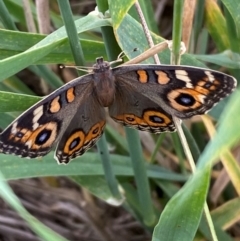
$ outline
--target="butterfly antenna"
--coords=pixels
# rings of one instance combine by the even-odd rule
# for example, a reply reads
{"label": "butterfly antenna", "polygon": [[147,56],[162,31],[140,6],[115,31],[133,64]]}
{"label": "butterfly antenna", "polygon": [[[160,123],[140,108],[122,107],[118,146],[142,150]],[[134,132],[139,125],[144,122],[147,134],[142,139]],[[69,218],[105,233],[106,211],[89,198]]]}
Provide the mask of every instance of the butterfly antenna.
{"label": "butterfly antenna", "polygon": [[58,66],[62,69],[65,68],[71,68],[85,72],[89,72],[90,70],[95,69],[93,67],[79,66],[73,66],[63,65]]}

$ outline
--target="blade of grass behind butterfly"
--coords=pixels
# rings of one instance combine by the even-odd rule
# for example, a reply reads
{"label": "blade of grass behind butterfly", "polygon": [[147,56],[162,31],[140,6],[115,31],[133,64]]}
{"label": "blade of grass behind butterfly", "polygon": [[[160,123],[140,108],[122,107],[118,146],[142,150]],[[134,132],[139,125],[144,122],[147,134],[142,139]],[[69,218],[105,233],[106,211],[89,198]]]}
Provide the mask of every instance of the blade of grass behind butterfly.
{"label": "blade of grass behind butterfly", "polygon": [[150,161],[148,162],[153,163],[154,163],[155,159],[155,158],[160,147],[166,135],[166,133],[162,133],[157,139],[156,144],[155,142],[155,147],[153,153],[151,155]]}
{"label": "blade of grass behind butterfly", "polygon": [[15,117],[14,118],[11,112],[11,114],[9,113],[0,113],[1,114],[0,123],[0,129],[1,131],[9,125],[9,123],[11,123]]}
{"label": "blade of grass behind butterfly", "polygon": [[171,133],[171,137],[173,142],[174,148],[174,149],[179,160],[179,165],[181,172],[181,173],[186,174],[187,172],[184,164],[185,158],[185,156],[181,145],[181,141],[180,140],[177,132],[173,132],[175,133]]}
{"label": "blade of grass behind butterfly", "polygon": [[[23,94],[19,94],[10,92],[6,92],[0,91],[0,102],[1,100],[0,112],[8,112],[19,111],[23,111],[30,107],[30,106],[34,104],[42,98],[35,96],[30,96]],[[15,104],[18,103],[18,105]]]}
{"label": "blade of grass behind butterfly", "polygon": [[37,75],[45,80],[45,82],[49,84],[49,86],[50,86],[55,89],[61,87],[63,84],[62,80],[51,70],[46,66],[42,65],[35,65],[33,66],[29,66],[29,70],[30,70]]}
{"label": "blade of grass behind butterfly", "polygon": [[[132,162],[134,173],[135,182],[136,182],[138,196],[142,214],[142,219],[146,226],[151,226],[155,225],[156,217],[153,207],[151,199],[150,188],[148,179],[146,173],[146,168],[145,164],[139,136],[137,131],[129,128],[125,128],[126,136],[128,143],[130,155]],[[119,1],[111,1],[110,6],[110,12],[113,17],[113,28],[114,32],[117,32],[117,28],[119,27],[122,20],[127,13],[127,11],[121,11],[121,9],[128,9],[123,1],[117,0]],[[130,7],[133,2],[129,1],[127,6]],[[131,51],[130,49],[127,51]],[[134,46],[137,47],[139,46]]]}
{"label": "blade of grass behind butterfly", "polygon": [[219,7],[217,2],[213,0],[209,0],[205,2],[205,18],[206,26],[217,47],[219,51],[224,51],[224,50],[229,48],[229,40],[227,32],[226,21]]}
{"label": "blade of grass behind butterfly", "polygon": [[149,180],[148,182],[146,167],[144,158],[142,153],[143,153],[139,136],[138,132],[136,130],[128,128],[125,128],[126,135],[129,147],[129,150],[132,163],[134,172],[134,176],[136,183],[139,201],[140,207],[141,207],[142,219],[145,225],[149,227],[154,226],[156,221],[156,215],[153,208],[150,191]]}
{"label": "blade of grass behind butterfly", "polygon": [[[103,167],[101,163],[100,157],[97,153],[91,152],[87,152],[83,157],[79,157],[70,164],[65,166],[61,165],[56,165],[56,163],[53,159],[53,152],[51,152],[43,158],[39,160],[32,160],[25,158],[20,158],[16,156],[0,154],[1,164],[1,173],[5,176],[6,180],[12,180],[35,177],[58,176],[80,175],[83,176],[104,176],[104,172]],[[169,181],[185,182],[187,178],[183,175],[171,172],[168,170],[160,167],[156,165],[150,165],[146,164],[147,174],[149,178],[152,178]],[[130,158],[127,156],[112,154],[111,156],[111,160],[113,164],[114,172],[117,175],[125,179],[133,177],[133,171]],[[93,181],[95,186],[98,186],[94,179]]]}
{"label": "blade of grass behind butterfly", "polygon": [[215,224],[216,224],[220,227],[224,227],[222,228],[226,229],[230,228],[233,224],[234,223],[238,222],[239,218],[240,208],[240,198],[238,197],[237,197],[223,204],[212,211],[212,216],[214,221],[215,219]]}
{"label": "blade of grass behind butterfly", "polygon": [[[85,61],[82,48],[78,38],[76,27],[74,23],[72,14],[71,9],[69,3],[68,3],[64,1],[60,1],[58,0],[58,3],[61,14],[62,17],[65,25],[65,27],[69,40],[70,47],[74,58],[75,64],[78,66],[83,66],[85,65]],[[80,71],[79,74],[81,73]]]}
{"label": "blade of grass behind butterfly", "polygon": [[[106,136],[110,143],[111,143],[111,140],[113,140],[115,144],[115,145],[113,146],[117,148],[119,152],[117,153],[121,154],[125,154],[129,152],[128,145],[126,139],[126,138],[119,134],[119,132],[114,128],[109,125],[107,125],[106,128]],[[120,148],[120,152],[119,150]]]}
{"label": "blade of grass behind butterfly", "polygon": [[[227,27],[227,34],[229,39],[230,47],[230,48],[233,53],[232,57],[231,55],[232,60],[236,62],[239,61],[240,47],[240,27],[239,14],[237,16],[236,13],[239,13],[240,8],[240,3],[236,4],[236,2],[232,0],[225,0],[224,3],[225,8],[224,9],[225,16]],[[240,77],[240,68],[236,68],[238,69],[229,70],[231,74],[231,75],[235,76],[239,81]]]}
{"label": "blade of grass behind butterfly", "polygon": [[12,190],[5,180],[5,179],[1,172],[0,173],[0,195],[5,202],[9,204],[13,209],[17,211],[17,212],[28,224],[31,228],[42,240],[49,241],[55,240],[56,241],[66,241],[68,240],[64,238],[53,231],[39,221],[28,212],[27,211],[22,205],[20,201],[17,197],[13,192]]}
{"label": "blade of grass behind butterfly", "polygon": [[2,1],[0,1],[0,17],[1,21],[5,27],[6,26],[8,29],[17,30],[17,28],[13,21],[12,22],[11,14],[9,14],[8,10],[4,2]]}
{"label": "blade of grass behind butterfly", "polygon": [[203,23],[204,11],[204,6],[205,2],[203,1],[197,1],[196,6],[196,8],[193,26],[193,36],[190,41],[191,41],[189,52],[192,53],[196,52],[199,53],[204,53],[206,52],[207,44],[207,38],[208,34],[206,30],[202,28]]}
{"label": "blade of grass behind butterfly", "polygon": [[[69,37],[69,40],[71,48],[75,61],[76,65],[81,66],[83,66],[85,62],[82,49],[79,42],[77,33],[75,25],[73,21],[72,15],[69,3],[65,1],[58,0],[59,7],[64,21],[67,33]],[[103,163],[104,169],[105,169],[107,174],[106,177],[109,188],[112,194],[114,199],[118,200],[122,199],[118,189],[118,185],[115,177],[113,173],[111,164],[110,163],[109,153],[107,148],[107,144],[103,134],[103,136],[101,139],[98,143],[99,151],[99,153],[103,153],[103,155],[101,155]]]}
{"label": "blade of grass behind butterfly", "polygon": [[1,87],[0,88],[1,91],[15,92],[22,93],[32,95],[36,94],[33,91],[21,81],[20,80],[17,76],[12,76],[7,79],[1,82],[0,83]]}
{"label": "blade of grass behind butterfly", "polygon": [[[230,47],[233,52],[240,53],[240,22],[239,18],[240,4],[236,4],[236,2],[232,0],[224,0],[224,14],[226,19],[227,29],[227,33],[230,40],[229,43],[230,43]],[[233,59],[234,61],[234,57],[233,55]]]}
{"label": "blade of grass behind butterfly", "polygon": [[[0,29],[0,60],[13,56],[25,51],[35,45],[46,37],[45,35],[29,33],[25,32],[15,31]],[[44,65],[42,64],[62,63],[60,64],[73,62],[73,58],[69,50],[69,43],[66,38],[59,46],[47,55],[35,62],[35,64]],[[104,45],[99,38],[95,39],[90,39],[89,35],[84,38],[84,33],[80,33],[79,36],[81,44],[83,48],[86,59],[88,62],[92,63],[92,62],[96,56],[101,56],[106,57],[106,54],[104,52]],[[75,24],[80,27],[82,25],[81,21],[75,21]]]}

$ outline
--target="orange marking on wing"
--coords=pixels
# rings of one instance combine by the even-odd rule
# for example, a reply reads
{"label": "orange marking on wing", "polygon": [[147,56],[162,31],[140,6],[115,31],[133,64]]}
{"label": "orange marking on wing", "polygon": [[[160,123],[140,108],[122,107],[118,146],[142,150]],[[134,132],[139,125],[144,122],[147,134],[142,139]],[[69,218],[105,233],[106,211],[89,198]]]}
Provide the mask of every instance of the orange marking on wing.
{"label": "orange marking on wing", "polygon": [[[32,143],[31,148],[34,149],[47,148],[51,146],[56,139],[57,135],[57,123],[53,122],[49,122],[44,125],[41,126],[34,131],[28,139],[27,142],[31,141],[30,142]],[[52,131],[51,132],[51,134],[49,138],[43,143],[45,144],[40,145],[36,144],[36,139],[41,132],[41,131],[46,130]]]}
{"label": "orange marking on wing", "polygon": [[207,89],[200,86],[196,86],[195,89],[196,91],[204,95],[208,95],[210,91]]}
{"label": "orange marking on wing", "polygon": [[[45,148],[50,147],[55,140],[57,136],[57,124],[54,122],[50,122],[48,123],[39,127],[34,131],[29,130],[25,128],[17,128],[17,132],[15,133],[19,136],[14,135],[16,134],[11,134],[9,138],[16,142],[20,142],[25,145],[28,146],[29,149],[32,149],[37,150],[41,148]],[[36,144],[36,140],[41,131],[46,130],[44,129],[51,131],[51,133],[49,137],[44,143],[40,145]]]}
{"label": "orange marking on wing", "polygon": [[56,96],[58,97],[54,98],[50,104],[50,108],[48,109],[52,112],[50,113],[57,113],[61,108],[60,101],[59,103],[60,96]]}
{"label": "orange marking on wing", "polygon": [[202,86],[204,86],[206,83],[206,81],[202,80],[203,81],[199,81],[197,84],[197,85]]}
{"label": "orange marking on wing", "polygon": [[[204,81],[206,78],[203,80],[198,82],[197,85],[199,85],[195,87],[195,90],[205,95],[209,94],[210,91],[216,90],[216,86],[214,86],[214,83],[211,83],[208,82],[210,81]],[[202,87],[206,85],[206,83],[209,83],[210,86],[211,87],[204,88],[206,87]],[[219,83],[219,82],[215,80],[214,82],[216,82],[216,85],[220,84]]]}
{"label": "orange marking on wing", "polygon": [[123,122],[129,123],[133,125],[136,125],[137,123],[135,119],[135,116],[131,114],[121,114],[123,115],[119,115],[114,117],[113,118],[118,121]]}
{"label": "orange marking on wing", "polygon": [[123,121],[131,125],[132,124],[133,125],[137,125],[138,124],[136,118],[136,116],[132,114],[124,114],[123,117]]}
{"label": "orange marking on wing", "polygon": [[22,138],[21,137],[21,142],[24,143],[28,140],[32,133],[33,132],[27,129],[23,129],[20,131],[24,134]]}
{"label": "orange marking on wing", "polygon": [[121,114],[123,115],[119,115],[112,118],[117,121],[124,122],[129,125],[135,126],[137,125],[146,126],[148,125],[144,119],[138,117],[133,114]]}
{"label": "orange marking on wing", "polygon": [[143,83],[147,83],[148,81],[148,76],[146,72],[147,71],[142,70],[138,70],[137,73],[139,77],[139,79],[138,77],[139,82]]}
{"label": "orange marking on wing", "polygon": [[[145,111],[143,117],[143,118],[147,123],[150,126],[156,127],[161,126],[159,127],[166,126],[170,123],[171,123],[171,119],[169,117],[162,113],[157,111]],[[162,121],[162,123],[158,122],[155,122],[151,120],[151,117],[159,117]]]}
{"label": "orange marking on wing", "polygon": [[158,76],[158,83],[161,84],[165,84],[169,83],[170,79],[167,74],[163,71],[155,71],[155,72]]}
{"label": "orange marking on wing", "polygon": [[[169,99],[172,106],[174,108],[179,111],[182,111],[191,109],[195,109],[199,107],[202,103],[205,96],[192,89],[179,89],[171,91],[168,95],[168,99]],[[194,98],[195,102],[192,106],[185,106],[178,103],[174,100],[182,94],[186,94],[191,96]]]}
{"label": "orange marking on wing", "polygon": [[70,104],[75,98],[74,89],[73,87],[69,89],[68,88],[66,95],[67,100]]}
{"label": "orange marking on wing", "polygon": [[102,121],[96,124],[92,127],[91,128],[88,133],[84,141],[84,145],[93,140],[94,140],[101,135],[102,132],[106,122],[104,121]]}
{"label": "orange marking on wing", "polygon": [[124,114],[124,121],[130,125],[145,125],[143,124],[147,125],[146,124],[142,119],[138,117],[133,114]]}
{"label": "orange marking on wing", "polygon": [[216,86],[212,85],[209,89],[212,91],[216,90]]}
{"label": "orange marking on wing", "polygon": [[28,139],[32,133],[33,132],[29,130],[24,128],[23,129],[19,128],[17,128],[17,132],[15,133],[20,134],[20,133],[24,136],[20,137],[15,135],[16,134],[12,134],[9,136],[9,140],[12,139],[13,139],[13,141],[17,142],[19,141],[23,143],[25,143]]}
{"label": "orange marking on wing", "polygon": [[[66,142],[63,150],[64,153],[70,156],[75,152],[79,150],[83,147],[84,143],[85,135],[82,131],[77,131],[71,135]],[[72,143],[74,140],[78,141],[77,145],[74,148],[70,149],[70,147]]]}
{"label": "orange marking on wing", "polygon": [[143,119],[136,116],[135,115],[135,119],[138,125],[145,126],[147,126],[148,125],[146,121]]}

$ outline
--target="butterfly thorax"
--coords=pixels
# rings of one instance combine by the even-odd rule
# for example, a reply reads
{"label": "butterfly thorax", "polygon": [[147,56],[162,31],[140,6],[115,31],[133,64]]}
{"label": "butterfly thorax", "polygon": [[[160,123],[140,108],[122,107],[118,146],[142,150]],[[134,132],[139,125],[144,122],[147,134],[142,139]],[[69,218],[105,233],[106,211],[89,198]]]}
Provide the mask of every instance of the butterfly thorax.
{"label": "butterfly thorax", "polygon": [[102,106],[107,107],[111,105],[114,99],[115,93],[115,77],[113,76],[111,68],[108,62],[104,61],[103,62],[103,58],[97,58],[96,63],[93,67],[94,79],[94,91],[99,102]]}

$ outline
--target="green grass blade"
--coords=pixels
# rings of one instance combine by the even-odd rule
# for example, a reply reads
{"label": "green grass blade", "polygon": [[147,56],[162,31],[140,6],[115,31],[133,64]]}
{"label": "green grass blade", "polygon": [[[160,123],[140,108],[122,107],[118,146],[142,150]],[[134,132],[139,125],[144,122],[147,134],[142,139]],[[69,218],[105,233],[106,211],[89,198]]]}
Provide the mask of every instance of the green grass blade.
{"label": "green grass blade", "polygon": [[45,81],[47,83],[53,88],[55,89],[61,87],[63,84],[62,80],[58,77],[55,73],[45,66],[41,65],[29,66],[29,69],[33,72],[40,77],[42,77]]}
{"label": "green grass blade", "polygon": [[123,198],[120,193],[117,180],[114,173],[109,152],[105,135],[104,133],[103,135],[99,141],[98,144],[98,149],[100,157],[102,161],[103,169],[104,169],[105,177],[107,181],[109,188],[110,189],[114,199],[116,199],[116,201],[120,202]]}
{"label": "green grass blade", "polygon": [[[19,158],[19,157],[10,155],[0,154],[1,166],[1,170],[4,176],[8,180],[26,178],[34,177],[57,176],[71,176],[75,175],[84,176],[97,176],[95,175],[103,176],[104,172],[102,164],[98,153],[89,152],[78,158],[66,166],[56,165],[56,162],[53,157],[53,152],[50,152],[48,155],[41,159],[36,160],[36,159]],[[177,174],[160,167],[156,165],[152,165],[146,164],[147,175],[149,178],[153,178],[167,180],[183,182],[186,181],[187,177],[180,174]],[[111,156],[111,160],[113,167],[114,172],[117,176],[132,177],[133,173],[131,161],[129,157],[127,156],[116,155],[112,154]]]}
{"label": "green grass blade", "polygon": [[79,42],[75,24],[74,23],[72,13],[69,2],[65,1],[58,0],[58,4],[62,15],[66,30],[68,36],[71,49],[73,57],[74,57],[75,63],[78,66],[84,66],[85,64],[85,59],[84,59],[82,47]]}
{"label": "green grass blade", "polygon": [[198,164],[199,168],[202,168],[208,164],[213,164],[213,162],[217,160],[218,157],[226,151],[227,151],[240,140],[240,132],[235,130],[240,128],[240,115],[239,108],[240,98],[240,94],[239,90],[235,90],[231,97],[229,102],[223,112],[219,121],[219,127],[215,136],[213,140],[211,140],[205,149],[199,160]]}
{"label": "green grass blade", "polygon": [[42,98],[39,97],[26,95],[24,94],[18,94],[10,92],[6,92],[0,91],[0,104],[1,102],[0,108],[0,112],[8,112],[23,111],[25,110],[34,104]]}
{"label": "green grass blade", "polygon": [[[79,175],[75,176],[71,176],[71,179],[77,183],[79,185],[87,190],[95,196],[107,202],[112,205],[117,204],[115,200],[114,198],[113,200],[112,192],[110,191],[108,183],[106,182],[106,178],[103,176],[82,176]],[[94,186],[93,184],[94,182]]]}
{"label": "green grass blade", "polygon": [[[12,31],[0,29],[0,60],[16,55],[25,51],[42,40],[46,37],[45,35],[29,33],[16,31]],[[73,58],[69,49],[69,43],[66,38],[60,46],[59,46],[51,52],[42,58],[37,61],[36,64],[66,63],[73,62]],[[79,37],[82,47],[83,47],[85,56],[87,61],[92,62],[97,56],[101,56],[106,57],[104,46],[103,42],[97,40],[93,40],[85,38]],[[78,26],[78,21],[75,21],[76,25]]]}
{"label": "green grass blade", "polygon": [[205,9],[206,22],[207,28],[216,45],[220,51],[224,51],[224,50],[229,48],[229,40],[227,31],[225,18],[224,18],[220,9],[216,2],[217,1],[211,0],[207,1],[206,0]]}
{"label": "green grass blade", "polygon": [[215,64],[220,66],[223,67],[229,68],[238,69],[240,68],[240,56],[238,53],[234,53],[231,51],[230,50],[226,50],[226,51],[220,53],[208,55],[192,55],[199,60]]}
{"label": "green grass blade", "polygon": [[[168,203],[161,215],[159,222],[154,230],[153,237],[152,241],[184,241],[192,241],[196,233],[201,218],[203,207],[207,194],[208,187],[209,183],[210,171],[210,167],[201,172],[196,173],[184,186]],[[202,180],[197,182],[196,180]]]}
{"label": "green grass blade", "polygon": [[180,64],[181,53],[180,52],[181,43],[182,33],[182,17],[184,1],[180,0],[175,0],[174,3],[174,12],[173,17],[174,15],[173,24],[173,29],[172,40],[173,38],[172,47],[172,53],[171,58],[172,56],[171,64]]}
{"label": "green grass blade", "polygon": [[114,29],[117,29],[121,23],[123,19],[129,10],[132,6],[134,4],[135,0],[114,0],[116,1],[112,1],[109,7],[110,7],[110,11],[113,24]]}
{"label": "green grass blade", "polygon": [[238,222],[240,213],[240,198],[236,198],[229,201],[218,207],[211,213],[212,215],[213,220],[214,220],[216,225],[223,228],[224,229],[230,228],[234,223]]}
{"label": "green grass blade", "polygon": [[240,5],[238,0],[222,0],[223,3],[228,10],[231,15],[233,20],[234,20],[237,33],[238,37],[240,37],[240,19],[239,15],[240,11]]}
{"label": "green grass blade", "polygon": [[0,19],[4,26],[9,29],[16,30],[17,30],[17,29],[13,21],[12,20],[11,15],[8,10],[6,6],[3,1],[0,1]]}
{"label": "green grass blade", "polygon": [[145,162],[142,155],[142,151],[141,144],[139,138],[138,132],[135,130],[129,128],[125,128],[126,133],[128,142],[130,155],[135,175],[135,179],[138,192],[139,201],[144,222],[147,226],[152,226],[156,221],[156,217],[153,211],[153,207],[151,199],[149,183],[147,177],[146,171]]}

